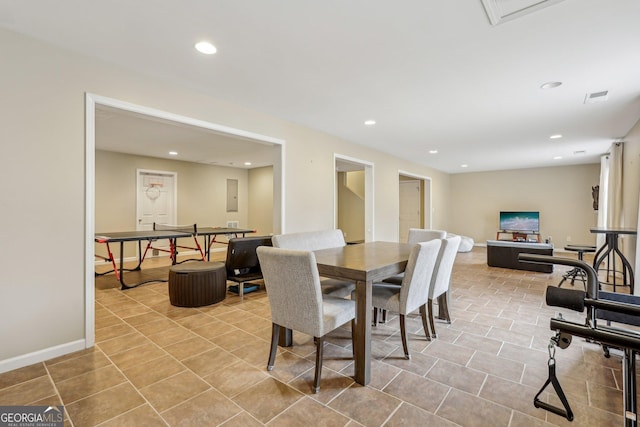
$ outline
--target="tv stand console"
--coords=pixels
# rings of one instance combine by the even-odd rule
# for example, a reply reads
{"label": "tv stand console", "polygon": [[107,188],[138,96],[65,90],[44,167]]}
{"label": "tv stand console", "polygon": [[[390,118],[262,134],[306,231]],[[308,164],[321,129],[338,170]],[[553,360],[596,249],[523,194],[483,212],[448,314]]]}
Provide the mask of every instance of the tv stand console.
{"label": "tv stand console", "polygon": [[[520,232],[502,231],[498,231],[496,236],[496,240],[501,241],[501,240],[508,241],[521,242],[525,242],[540,243],[540,233],[528,232]],[[511,239],[502,239],[503,235],[510,235]]]}
{"label": "tv stand console", "polygon": [[553,244],[510,241],[492,240],[487,240],[487,264],[492,267],[498,267],[541,272],[549,273],[553,272],[553,264],[522,262],[518,259],[518,255],[522,253],[546,255],[553,256]]}

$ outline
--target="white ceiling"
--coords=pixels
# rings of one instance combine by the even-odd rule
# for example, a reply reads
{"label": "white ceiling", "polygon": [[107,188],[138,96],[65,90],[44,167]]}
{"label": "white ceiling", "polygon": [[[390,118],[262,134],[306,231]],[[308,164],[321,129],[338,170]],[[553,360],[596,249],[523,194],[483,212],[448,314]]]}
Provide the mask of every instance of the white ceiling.
{"label": "white ceiling", "polygon": [[[564,0],[492,26],[481,0],[452,1],[440,0],[225,0],[137,1],[37,0],[26,1],[0,0],[0,26],[207,94],[452,173],[597,162],[612,142],[624,136],[640,117],[640,0]],[[194,42],[207,38],[217,46],[218,54],[204,57],[193,49]],[[607,102],[584,104],[586,93],[609,90]],[[563,81],[563,85],[551,90],[539,89],[547,81]],[[532,0],[503,0],[504,4],[540,3]],[[139,143],[141,150],[151,156],[154,147]],[[550,134],[564,134],[561,140],[549,140]],[[364,126],[366,119],[376,119],[376,126]],[[199,158],[212,158],[200,151]],[[125,127],[137,128],[131,121]]]}
{"label": "white ceiling", "polygon": [[[99,105],[96,109],[96,148],[102,150],[201,163],[219,166],[241,168],[247,169],[272,165],[275,157],[279,152],[270,144],[221,133],[203,128]],[[171,151],[175,151],[178,155],[169,155]]]}

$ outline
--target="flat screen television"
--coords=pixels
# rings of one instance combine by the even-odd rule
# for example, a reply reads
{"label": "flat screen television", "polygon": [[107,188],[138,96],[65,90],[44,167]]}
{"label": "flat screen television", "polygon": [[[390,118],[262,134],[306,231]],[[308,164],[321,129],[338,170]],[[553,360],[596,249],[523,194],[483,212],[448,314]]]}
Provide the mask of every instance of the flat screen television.
{"label": "flat screen television", "polygon": [[540,232],[539,223],[539,212],[535,211],[501,211],[500,214],[499,225],[499,229],[505,232],[538,233]]}

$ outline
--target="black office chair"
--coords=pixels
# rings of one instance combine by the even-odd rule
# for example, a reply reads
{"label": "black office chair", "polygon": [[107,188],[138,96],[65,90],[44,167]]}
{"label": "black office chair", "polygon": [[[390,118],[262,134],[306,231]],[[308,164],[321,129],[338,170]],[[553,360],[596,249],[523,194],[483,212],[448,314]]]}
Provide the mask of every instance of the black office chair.
{"label": "black office chair", "polygon": [[253,237],[233,238],[229,240],[225,264],[227,272],[227,280],[238,283],[229,287],[229,291],[236,293],[242,298],[244,294],[258,289],[260,285],[256,284],[246,285],[263,278],[256,251],[257,246],[272,246],[271,236],[251,236]]}

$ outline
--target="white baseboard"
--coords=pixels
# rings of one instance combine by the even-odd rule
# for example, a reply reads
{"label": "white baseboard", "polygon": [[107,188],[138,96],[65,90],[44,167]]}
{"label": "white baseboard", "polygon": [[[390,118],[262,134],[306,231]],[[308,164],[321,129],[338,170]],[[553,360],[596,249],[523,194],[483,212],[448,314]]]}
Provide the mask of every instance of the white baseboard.
{"label": "white baseboard", "polygon": [[29,353],[0,361],[0,373],[3,373],[48,360],[74,352],[86,349],[85,339],[75,341]]}

